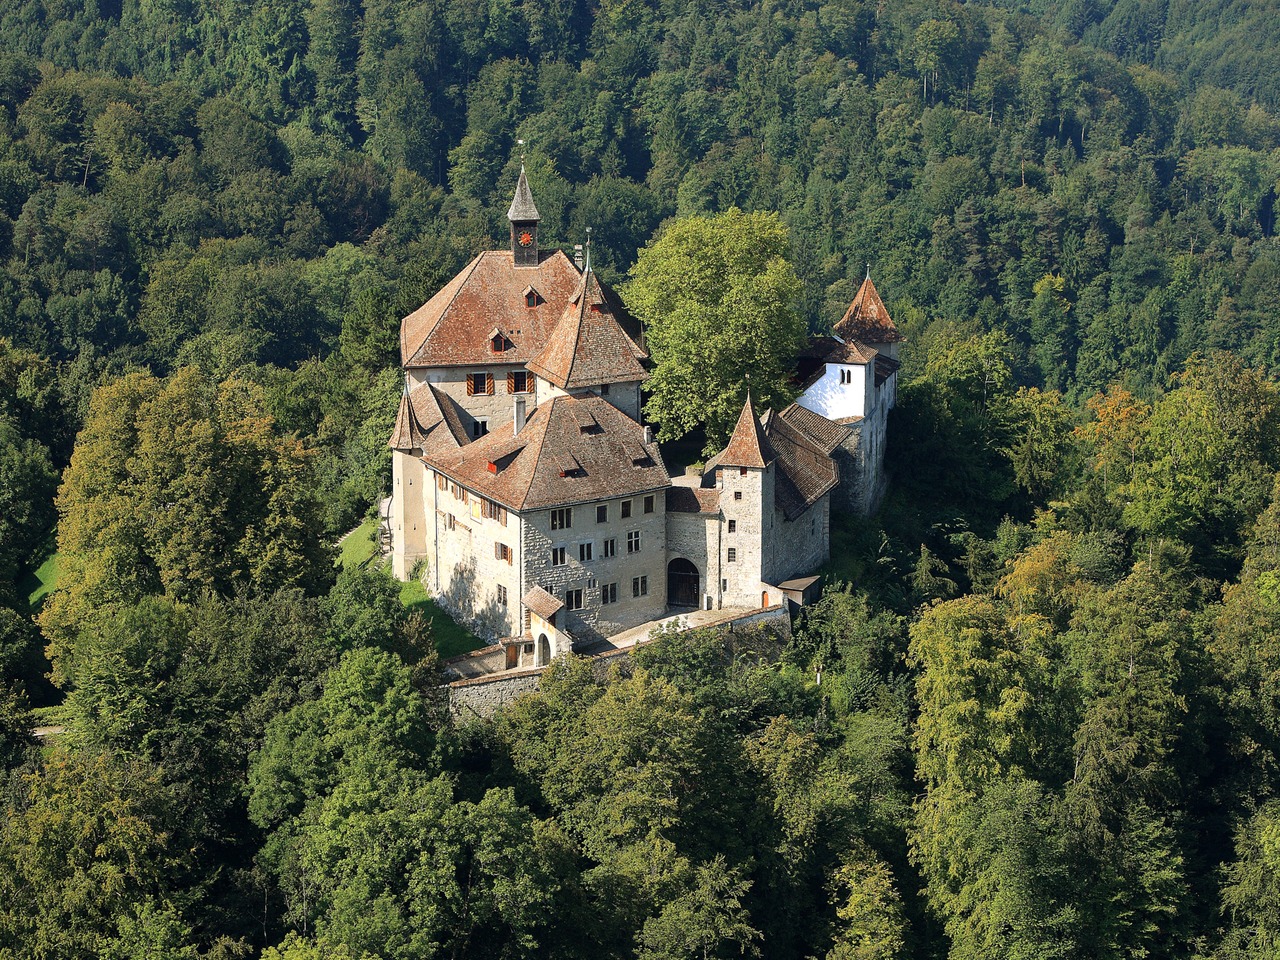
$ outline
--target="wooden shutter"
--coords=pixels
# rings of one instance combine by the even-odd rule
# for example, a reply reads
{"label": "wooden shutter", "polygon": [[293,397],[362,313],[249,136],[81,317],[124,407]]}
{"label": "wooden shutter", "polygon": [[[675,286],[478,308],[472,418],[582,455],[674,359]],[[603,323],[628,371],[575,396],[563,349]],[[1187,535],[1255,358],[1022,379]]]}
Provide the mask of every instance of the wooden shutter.
{"label": "wooden shutter", "polygon": [[492,374],[486,374],[481,375],[485,377],[485,388],[484,393],[487,395],[494,395],[494,378]]}
{"label": "wooden shutter", "polygon": [[467,395],[470,396],[475,394],[475,374],[467,374]]}
{"label": "wooden shutter", "polygon": [[509,395],[517,392],[515,388],[515,372],[507,372],[507,391]]}

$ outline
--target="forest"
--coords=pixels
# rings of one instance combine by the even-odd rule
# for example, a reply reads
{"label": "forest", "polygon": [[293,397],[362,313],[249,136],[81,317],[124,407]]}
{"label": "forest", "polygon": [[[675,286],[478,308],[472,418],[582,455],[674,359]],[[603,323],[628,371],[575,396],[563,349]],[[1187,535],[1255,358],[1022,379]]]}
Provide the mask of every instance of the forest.
{"label": "forest", "polygon": [[[1244,0],[898,0],[7,0],[0,10],[0,954],[0,960],[556,958],[879,960],[1050,958],[1261,960],[1280,953],[1280,250],[1280,73],[1274,5]],[[505,243],[505,211],[523,157],[548,247],[591,241],[595,269],[623,291],[641,252],[674,223],[734,210],[777,215],[806,328],[828,332],[869,270],[907,341],[887,453],[891,492],[875,518],[836,517],[824,598],[799,616],[791,641],[697,632],[660,637],[604,683],[576,659],[557,660],[538,690],[488,721],[454,722],[440,694],[444,622],[402,602],[400,585],[374,567],[339,563],[333,544],[384,496],[400,376],[398,323],[479,251]]]}

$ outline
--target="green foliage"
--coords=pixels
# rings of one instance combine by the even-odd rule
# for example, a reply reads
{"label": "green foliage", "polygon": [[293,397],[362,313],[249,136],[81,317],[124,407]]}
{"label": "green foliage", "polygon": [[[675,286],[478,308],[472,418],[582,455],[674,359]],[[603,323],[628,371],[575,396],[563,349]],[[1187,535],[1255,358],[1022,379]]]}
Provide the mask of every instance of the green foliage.
{"label": "green foliage", "polygon": [[708,453],[718,449],[728,440],[748,389],[763,406],[783,407],[793,393],[788,380],[805,332],[803,321],[794,306],[801,287],[788,260],[788,231],[775,215],[745,214],[735,208],[717,217],[693,217],[674,221],[641,254],[623,291],[630,310],[642,321],[655,364],[645,413],[661,425],[662,439],[677,439],[698,424],[706,427]]}

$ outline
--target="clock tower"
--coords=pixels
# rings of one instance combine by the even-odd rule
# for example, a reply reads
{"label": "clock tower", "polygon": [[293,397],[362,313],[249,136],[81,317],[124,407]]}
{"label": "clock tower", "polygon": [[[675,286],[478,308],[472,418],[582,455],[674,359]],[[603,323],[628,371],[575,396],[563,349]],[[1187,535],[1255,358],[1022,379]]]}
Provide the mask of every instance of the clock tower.
{"label": "clock tower", "polygon": [[540,216],[534,203],[522,164],[513,199],[508,214],[511,227],[511,247],[515,267],[537,267],[539,262],[537,232]]}

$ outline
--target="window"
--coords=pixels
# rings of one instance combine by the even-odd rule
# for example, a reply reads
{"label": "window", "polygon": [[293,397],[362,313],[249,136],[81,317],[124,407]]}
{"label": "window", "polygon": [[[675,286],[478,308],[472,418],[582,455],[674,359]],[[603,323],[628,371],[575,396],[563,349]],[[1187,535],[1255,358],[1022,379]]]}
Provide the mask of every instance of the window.
{"label": "window", "polygon": [[600,387],[600,396],[608,396],[610,392],[610,384],[602,384]]}
{"label": "window", "polygon": [[748,473],[748,467],[740,467],[740,476],[746,477]]}
{"label": "window", "polygon": [[632,514],[632,502],[629,500],[624,500],[621,504],[621,518],[624,519],[630,518]]}
{"label": "window", "polygon": [[617,582],[603,585],[601,589],[601,603],[606,604],[617,603]]}
{"label": "window", "polygon": [[507,588],[501,584],[496,587],[497,604],[505,609],[508,605],[508,599]]}
{"label": "window", "polygon": [[737,552],[735,548],[730,547],[727,551],[727,562],[731,563],[736,562],[737,556],[736,557]]}
{"label": "window", "polygon": [[646,514],[650,514],[654,512],[654,501],[655,499],[653,495],[644,496],[643,507],[643,512]]}
{"label": "window", "polygon": [[580,588],[566,590],[565,595],[565,604],[567,609],[571,611],[581,610],[583,607],[583,590]]}
{"label": "window", "polygon": [[510,565],[513,561],[513,550],[507,545],[499,542],[495,542],[495,558],[501,561],[505,561]]}
{"label": "window", "polygon": [[647,576],[633,578],[633,597],[636,598],[646,596],[648,592],[647,581]]}
{"label": "window", "polygon": [[602,556],[606,558],[613,557],[616,555],[616,538],[610,538],[603,541],[602,548]]}
{"label": "window", "polygon": [[473,439],[477,439],[484,436],[488,433],[488,420],[478,419],[472,423],[472,431]]}
{"label": "window", "polygon": [[640,531],[629,531],[627,534],[627,553],[631,554],[639,552],[641,548],[641,535]]}
{"label": "window", "polygon": [[507,513],[506,509],[500,505],[490,500],[484,498],[480,498],[481,506],[481,510],[480,514],[483,518],[497,521],[504,526],[506,525]]}
{"label": "window", "polygon": [[736,533],[736,520],[730,519],[728,522],[728,533]]}
{"label": "window", "polygon": [[607,504],[602,504],[597,506],[596,513],[596,523],[604,523],[608,521],[608,508]]}
{"label": "window", "polygon": [[456,519],[453,514],[445,513],[441,515],[443,523],[444,529],[451,531],[456,529]]}
{"label": "window", "polygon": [[727,591],[728,583],[727,579],[722,579],[722,591]]}
{"label": "window", "polygon": [[742,500],[742,491],[734,491],[734,501],[738,501]]}
{"label": "window", "polygon": [[448,480],[441,474],[437,474],[437,486],[440,491],[447,491],[448,487]]}
{"label": "window", "polygon": [[506,342],[501,333],[496,333],[491,340],[491,351],[496,354],[504,351]]}
{"label": "window", "polygon": [[840,374],[840,384],[852,384],[852,371],[845,369],[841,369]]}
{"label": "window", "polygon": [[530,374],[526,371],[516,371],[507,373],[507,391],[509,394],[526,393],[530,391]]}
{"label": "window", "polygon": [[566,550],[564,546],[552,547],[552,566],[562,566],[567,563]]}
{"label": "window", "polygon": [[584,563],[593,560],[593,543],[589,541],[579,543],[579,560]]}
{"label": "window", "polygon": [[551,511],[551,530],[568,529],[572,527],[572,508],[560,508]]}
{"label": "window", "polygon": [[525,294],[525,302],[527,308],[533,308],[537,306],[538,302],[538,295],[535,291],[531,290]]}
{"label": "window", "polygon": [[492,395],[494,391],[493,388],[493,379],[491,375],[487,373],[473,373],[467,375],[467,395]]}

